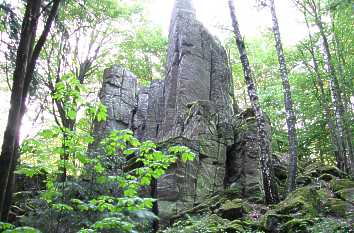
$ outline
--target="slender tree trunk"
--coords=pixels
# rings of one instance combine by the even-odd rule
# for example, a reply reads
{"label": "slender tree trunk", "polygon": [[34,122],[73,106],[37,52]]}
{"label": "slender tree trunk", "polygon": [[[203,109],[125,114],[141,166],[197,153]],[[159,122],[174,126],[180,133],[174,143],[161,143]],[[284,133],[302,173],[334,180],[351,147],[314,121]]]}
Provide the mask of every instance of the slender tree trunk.
{"label": "slender tree trunk", "polygon": [[16,167],[17,159],[19,154],[18,150],[19,144],[19,132],[22,119],[26,111],[26,106],[25,102],[28,94],[30,82],[31,82],[35,68],[37,60],[46,40],[59,7],[60,0],[54,0],[50,13],[44,27],[44,29],[35,46],[33,47],[36,35],[37,27],[40,14],[41,0],[30,0],[32,1],[27,1],[26,10],[22,25],[21,37],[18,49],[17,54],[13,85],[11,97],[11,104],[9,112],[7,126],[5,131],[1,154],[0,157],[0,211],[2,220],[6,220],[11,203],[12,192],[14,184],[14,171]]}
{"label": "slender tree trunk", "polygon": [[[344,90],[343,93],[343,99],[344,97],[343,105],[343,109],[344,113],[343,120],[344,129],[347,148],[347,153],[350,160],[350,168],[351,174],[354,178],[354,152],[352,134],[351,124],[353,123],[353,109],[350,100],[350,95],[348,96]],[[335,56],[336,54],[338,67],[340,77],[349,90],[353,90],[352,81],[346,82],[344,68],[346,63],[343,55],[341,46],[335,31],[334,15],[331,12],[332,31],[334,42]]]}
{"label": "slender tree trunk", "polygon": [[321,105],[323,106],[324,110],[324,114],[330,133],[330,137],[334,154],[337,162],[340,160],[339,155],[338,135],[337,135],[332,117],[331,116],[331,110],[327,100],[326,95],[324,88],[323,80],[322,80],[318,63],[316,57],[315,53],[313,40],[308,22],[306,13],[304,10],[304,15],[309,37],[310,42],[310,46],[309,49],[314,67],[313,68],[315,73],[318,86],[319,86],[320,92]]}
{"label": "slender tree trunk", "polygon": [[286,115],[286,121],[288,130],[289,152],[290,160],[289,164],[288,177],[288,184],[287,191],[290,192],[295,189],[295,183],[297,168],[297,149],[296,126],[296,119],[295,114],[293,108],[293,103],[291,95],[291,91],[289,82],[288,77],[288,73],[286,65],[286,62],[283,50],[280,33],[274,2],[274,0],[269,0],[271,13],[272,17],[273,31],[275,40],[275,44],[278,57],[280,74],[282,81],[284,96],[285,107]]}
{"label": "slender tree trunk", "polygon": [[40,0],[36,0],[32,1],[27,1],[26,10],[22,25],[21,37],[18,48],[13,83],[10,104],[10,108],[8,116],[8,120],[5,132],[0,159],[0,211],[2,219],[6,220],[7,214],[3,212],[8,207],[5,207],[6,191],[8,189],[8,185],[11,169],[16,162],[14,157],[15,155],[15,141],[19,134],[21,119],[20,114],[24,87],[25,83],[25,76],[27,67],[31,54],[31,42],[35,35],[38,19],[40,7]]}
{"label": "slender tree trunk", "polygon": [[257,94],[256,88],[253,81],[251,68],[249,62],[245,48],[244,42],[240,32],[238,23],[235,12],[235,8],[232,0],[228,0],[229,5],[233,28],[236,39],[236,43],[240,54],[240,57],[244,73],[244,77],[247,84],[249,98],[254,112],[256,117],[258,133],[258,137],[260,150],[260,161],[262,177],[264,191],[265,193],[265,200],[267,204],[273,204],[279,202],[279,198],[278,193],[276,182],[274,178],[273,164],[272,163],[271,146],[268,135],[268,132],[266,128],[266,120],[264,114],[261,110]]}
{"label": "slender tree trunk", "polygon": [[339,153],[337,161],[337,167],[343,171],[348,173],[348,164],[346,152],[347,148],[345,136],[344,124],[343,123],[344,112],[344,108],[342,100],[341,93],[338,80],[336,76],[336,72],[333,63],[329,45],[327,37],[324,30],[323,25],[321,18],[315,10],[315,22],[319,30],[321,36],[323,47],[324,58],[326,71],[330,76],[330,87],[332,95],[332,100],[335,110],[335,117],[338,133],[338,137]]}
{"label": "slender tree trunk", "polygon": [[[8,183],[5,195],[4,204],[3,210],[1,214],[1,219],[6,221],[8,217],[8,213],[9,214],[12,201],[12,195],[15,189],[15,180],[16,176],[14,172],[10,172],[8,180]],[[15,161],[19,158],[19,154],[18,150],[19,146],[19,139],[16,139],[15,146],[16,153],[15,157]],[[11,170],[15,170],[17,164],[18,163],[14,162],[11,165]]]}

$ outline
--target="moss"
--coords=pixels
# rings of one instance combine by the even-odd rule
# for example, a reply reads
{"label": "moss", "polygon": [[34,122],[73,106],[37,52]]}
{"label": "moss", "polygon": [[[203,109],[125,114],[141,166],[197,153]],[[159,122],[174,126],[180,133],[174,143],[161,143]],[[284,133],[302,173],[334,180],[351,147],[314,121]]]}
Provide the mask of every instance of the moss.
{"label": "moss", "polygon": [[336,177],[330,174],[326,174],[328,173],[324,174],[323,173],[320,177],[319,175],[319,180],[327,181],[327,182],[332,180],[335,179],[336,179]]}
{"label": "moss", "polygon": [[317,178],[324,174],[329,174],[335,177],[342,178],[346,176],[346,174],[341,171],[341,170],[334,166],[326,165],[328,166],[323,166],[323,164],[313,164],[311,165],[310,165],[305,168],[304,175],[306,175]]}
{"label": "moss", "polygon": [[304,216],[310,216],[308,217],[316,216],[318,212],[318,210],[320,203],[320,196],[314,187],[304,187],[296,190],[288,195],[288,196],[284,201],[279,204],[276,210],[276,213],[283,214],[295,214],[295,212],[298,216],[300,214]]}
{"label": "moss", "polygon": [[241,195],[239,190],[235,189],[229,189],[231,190],[226,190],[217,194],[218,195],[207,197],[205,201],[196,206],[191,209],[189,209],[176,215],[171,218],[171,221],[174,222],[178,220],[183,219],[188,215],[205,214],[206,212],[210,212],[214,213],[218,212],[218,210],[223,204],[229,200],[240,200],[242,199],[238,199]]}
{"label": "moss", "polygon": [[332,179],[330,183],[331,189],[335,192],[336,192],[340,190],[345,189],[354,188],[354,181],[352,181],[348,179],[333,179],[333,181]]}
{"label": "moss", "polygon": [[352,207],[353,206],[349,203],[340,199],[334,198],[329,198],[323,207],[324,212],[333,216],[340,217],[345,217],[349,214],[350,210]]}
{"label": "moss", "polygon": [[275,206],[275,208],[269,211],[262,217],[261,221],[261,225],[267,230],[273,232],[278,231],[289,221],[295,219],[308,219],[313,218],[317,216],[319,212],[320,200],[320,196],[314,187],[304,187],[296,190],[288,195],[286,199]]}
{"label": "moss", "polygon": [[282,225],[283,224],[293,219],[293,217],[289,215],[285,215],[272,213],[267,213],[261,220],[261,226],[266,230],[271,232],[275,232],[279,231]]}
{"label": "moss", "polygon": [[353,206],[354,204],[354,188],[346,188],[348,189],[343,189],[338,191],[334,194],[337,194],[335,195],[342,199],[352,204]]}
{"label": "moss", "polygon": [[292,219],[284,224],[280,229],[280,232],[293,233],[302,232],[300,233],[310,232],[307,230],[309,225],[311,225],[315,222],[311,219]]}
{"label": "moss", "polygon": [[296,180],[296,184],[299,186],[304,186],[308,185],[312,183],[312,178],[309,176],[299,176]]}
{"label": "moss", "polygon": [[251,211],[251,208],[246,201],[244,201],[241,199],[235,199],[231,200],[228,200],[220,206],[216,213],[217,213],[222,217],[231,220],[242,218],[248,213]]}

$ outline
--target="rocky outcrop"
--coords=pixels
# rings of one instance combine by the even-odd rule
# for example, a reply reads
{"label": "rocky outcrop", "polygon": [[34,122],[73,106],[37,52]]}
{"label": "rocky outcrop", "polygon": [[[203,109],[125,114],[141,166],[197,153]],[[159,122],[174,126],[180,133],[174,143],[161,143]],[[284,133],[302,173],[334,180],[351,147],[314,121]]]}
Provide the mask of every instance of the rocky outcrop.
{"label": "rocky outcrop", "polygon": [[[232,116],[233,118],[232,85],[231,76],[227,61],[226,51],[196,19],[195,12],[189,1],[176,1],[170,27],[169,42],[166,72],[162,96],[157,97],[163,104],[161,109],[161,102],[152,105],[160,107],[157,115],[151,119],[158,119],[156,127],[150,127],[156,123],[152,122],[147,128],[154,128],[155,139],[151,133],[147,138],[153,138],[157,141],[164,144],[181,144],[189,146],[197,155],[196,160],[186,165],[178,163],[163,177],[158,182],[158,196],[161,216],[170,216],[195,205],[201,201],[208,195],[224,188],[225,164],[227,153],[227,146],[233,142]],[[156,97],[151,102],[156,103]]]}
{"label": "rocky outcrop", "polygon": [[[179,232],[183,233],[196,232],[202,232],[211,229],[212,232],[272,232],[277,233],[316,232],[353,232],[354,212],[353,192],[354,182],[347,178],[343,178],[343,174],[333,167],[327,165],[311,164],[303,169],[302,175],[307,174],[311,181],[303,187],[298,187],[295,191],[288,193],[286,198],[278,204],[268,206],[256,203],[240,194],[239,189],[232,189],[223,191],[205,199],[202,203],[192,208],[177,215],[172,218],[174,224],[169,228],[161,232],[172,233]],[[321,179],[326,176],[325,180]],[[330,180],[326,179],[331,176]]]}
{"label": "rocky outcrop", "polygon": [[[190,1],[184,0],[180,0],[176,2],[171,22],[170,30],[165,83],[164,88],[164,118],[159,133],[159,138],[164,140],[182,135],[184,130],[184,122],[187,116],[188,104],[192,103],[197,100],[208,101],[214,106],[215,110],[218,114],[218,124],[226,127],[227,122],[230,130],[230,125],[233,114],[232,103],[232,84],[230,70],[228,66],[227,57],[225,50],[211,35],[200,22],[196,20],[195,11],[192,7]],[[172,126],[174,130],[170,130]]]}
{"label": "rocky outcrop", "polygon": [[[256,120],[253,112],[251,109],[247,109],[234,117],[233,127],[234,125],[234,142],[228,149],[228,155],[226,165],[226,174],[225,181],[226,185],[234,189],[238,189],[242,196],[262,199],[261,181],[259,171],[260,173],[259,156],[258,158],[259,151],[257,137],[257,129]],[[270,128],[269,123],[267,128]]]}
{"label": "rocky outcrop", "polygon": [[[103,82],[99,96],[101,101],[107,108],[107,120],[103,122],[95,122],[94,129],[94,135],[95,141],[89,146],[89,153],[93,156],[103,154],[104,150],[100,145],[101,140],[111,132],[115,130],[125,129],[133,127],[133,123],[137,124],[141,123],[141,118],[136,117],[136,122],[134,122],[134,117],[136,115],[137,103],[137,94],[138,92],[137,77],[129,71],[119,66],[116,65],[111,68],[104,71]],[[143,113],[143,108],[139,111]]]}
{"label": "rocky outcrop", "polygon": [[[162,219],[168,218],[196,205],[204,200],[206,196],[220,191],[231,184],[252,177],[250,185],[257,184],[258,170],[258,152],[255,140],[255,123],[249,125],[249,133],[240,134],[241,127],[238,118],[234,119],[236,104],[233,99],[233,87],[231,75],[225,50],[220,44],[205,28],[201,23],[196,20],[195,12],[189,0],[177,0],[174,9],[170,29],[165,80],[153,80],[149,87],[138,87],[136,77],[122,67],[116,66],[106,70],[101,95],[101,100],[108,108],[108,122],[97,124],[96,131],[96,143],[93,147],[95,151],[101,138],[110,131],[116,129],[131,128],[140,140],[153,140],[159,144],[162,149],[172,145],[179,144],[187,146],[193,150],[197,156],[195,160],[187,164],[178,162],[168,170],[167,174],[160,178],[157,182],[157,197],[159,201],[159,212]],[[225,166],[227,161],[231,161],[233,168]],[[241,179],[238,175],[240,172],[247,175]]]}

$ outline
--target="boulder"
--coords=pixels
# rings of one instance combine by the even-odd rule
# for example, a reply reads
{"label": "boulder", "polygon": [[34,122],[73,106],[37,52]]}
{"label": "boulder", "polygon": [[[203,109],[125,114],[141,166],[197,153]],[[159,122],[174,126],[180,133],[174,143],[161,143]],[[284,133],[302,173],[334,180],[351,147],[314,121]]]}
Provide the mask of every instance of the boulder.
{"label": "boulder", "polygon": [[295,232],[289,230],[292,228],[298,229],[298,224],[306,222],[308,225],[312,218],[317,216],[320,210],[321,198],[319,194],[314,187],[308,186],[306,187],[300,188],[289,194],[286,199],[275,206],[275,208],[269,211],[263,216],[261,220],[261,224],[265,230],[272,232]]}

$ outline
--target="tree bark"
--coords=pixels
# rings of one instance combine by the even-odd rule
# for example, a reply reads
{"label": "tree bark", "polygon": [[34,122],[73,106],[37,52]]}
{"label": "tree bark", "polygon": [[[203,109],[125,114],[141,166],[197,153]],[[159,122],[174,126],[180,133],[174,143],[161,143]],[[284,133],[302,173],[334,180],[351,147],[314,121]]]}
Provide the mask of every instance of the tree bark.
{"label": "tree bark", "polygon": [[252,107],[256,117],[257,125],[258,138],[260,150],[260,161],[262,177],[263,186],[265,194],[265,200],[267,204],[273,204],[279,202],[279,198],[278,193],[276,182],[274,178],[274,174],[272,161],[271,154],[271,145],[268,139],[268,133],[266,129],[266,120],[264,114],[261,109],[259,102],[255,85],[252,77],[252,73],[248,58],[246,51],[244,42],[240,32],[238,23],[235,12],[235,8],[232,0],[228,0],[229,5],[230,15],[232,20],[232,24],[234,32],[236,38],[236,42],[240,55],[240,57],[244,73],[244,77],[247,85],[248,93]]}
{"label": "tree bark", "polygon": [[[353,110],[350,99],[350,95],[348,96],[344,90],[343,93],[343,110],[344,114],[343,119],[343,125],[344,129],[347,148],[347,153],[349,158],[351,175],[354,177],[354,152],[352,134],[352,129],[351,125],[353,121]],[[344,85],[350,90],[353,90],[351,81],[347,82],[345,76],[345,65],[346,63],[342,51],[342,47],[338,38],[335,31],[335,26],[334,17],[331,11],[332,31],[334,43],[334,49],[337,60],[338,67],[340,78],[344,81]]]}
{"label": "tree bark", "polygon": [[59,6],[61,0],[54,0],[50,13],[46,22],[42,33],[33,49],[36,34],[38,22],[40,16],[41,0],[32,0],[27,2],[25,15],[23,21],[20,41],[17,53],[16,64],[14,75],[14,79],[11,97],[11,106],[9,112],[8,121],[4,136],[4,137],[0,159],[0,207],[1,219],[6,220],[11,203],[12,192],[14,184],[14,173],[19,155],[18,146],[19,148],[19,132],[22,119],[26,111],[26,100],[38,57],[43,47],[49,33],[53,21],[56,16]]}
{"label": "tree bark", "polygon": [[313,64],[313,68],[316,76],[316,80],[320,90],[320,103],[324,109],[324,116],[326,120],[330,133],[330,137],[332,145],[332,149],[335,156],[337,162],[339,159],[339,153],[338,136],[336,132],[333,120],[331,116],[331,110],[326,97],[326,95],[322,78],[320,73],[320,69],[316,58],[314,47],[314,43],[313,38],[311,34],[310,27],[307,18],[306,12],[304,10],[304,16],[308,32],[308,33],[310,44],[309,50]]}
{"label": "tree bark", "polygon": [[16,162],[14,157],[16,148],[15,147],[16,138],[19,134],[21,119],[20,115],[23,93],[25,82],[25,76],[31,53],[32,40],[35,36],[38,20],[41,2],[40,0],[27,1],[25,14],[22,25],[21,33],[21,37],[18,48],[14,73],[13,83],[10,103],[10,107],[6,129],[4,134],[4,138],[0,158],[0,207],[1,219],[6,220],[7,214],[3,212],[8,207],[5,207],[6,192],[8,185],[11,169]]}
{"label": "tree bark", "polygon": [[296,126],[296,119],[295,114],[293,108],[293,103],[291,95],[291,91],[288,76],[285,57],[283,50],[280,33],[274,2],[274,0],[269,0],[273,27],[272,27],[275,40],[275,44],[278,57],[279,65],[279,69],[283,87],[285,108],[286,116],[286,121],[288,130],[289,152],[290,159],[288,173],[288,184],[287,191],[290,192],[295,189],[295,182],[297,170],[297,149]]}
{"label": "tree bark", "polygon": [[319,30],[322,41],[324,59],[326,72],[330,75],[330,87],[332,96],[332,100],[335,111],[335,116],[336,124],[338,132],[338,142],[339,150],[337,162],[337,167],[343,171],[348,173],[348,164],[346,152],[347,148],[345,136],[345,132],[343,122],[344,112],[344,108],[342,100],[341,93],[338,80],[336,76],[336,72],[334,67],[327,36],[326,36],[322,21],[320,16],[316,10],[314,10],[315,23]]}

